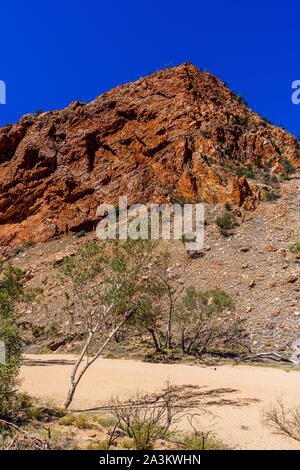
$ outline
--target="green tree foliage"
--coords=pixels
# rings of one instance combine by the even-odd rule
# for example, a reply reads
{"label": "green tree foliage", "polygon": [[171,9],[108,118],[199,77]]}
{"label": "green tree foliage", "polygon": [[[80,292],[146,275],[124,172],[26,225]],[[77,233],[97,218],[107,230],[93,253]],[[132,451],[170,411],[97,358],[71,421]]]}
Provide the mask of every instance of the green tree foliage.
{"label": "green tree foliage", "polygon": [[23,293],[22,278],[22,271],[9,265],[5,267],[1,263],[0,268],[0,274],[1,278],[0,283],[0,339],[4,342],[6,349],[6,364],[0,364],[0,417],[5,418],[11,410],[14,401],[16,397],[15,390],[16,380],[19,372],[21,352],[21,341],[20,334],[15,322],[15,316],[13,310],[15,303],[19,300]]}
{"label": "green tree foliage", "polygon": [[203,352],[209,346],[218,338],[220,334],[224,334],[225,330],[219,316],[222,311],[226,309],[234,311],[235,307],[233,299],[225,292],[219,289],[203,291],[196,290],[194,287],[188,287],[176,310],[176,321],[180,327],[181,335],[181,344],[183,352],[189,353],[193,347],[198,354]]}
{"label": "green tree foliage", "polygon": [[[123,242],[119,240],[100,243],[88,242],[83,248],[78,256],[67,258],[60,270],[60,279],[65,286],[71,288],[71,292],[66,291],[66,298],[67,302],[66,309],[69,313],[73,322],[78,318],[84,318],[86,340],[71,375],[69,393],[65,404],[67,408],[72,400],[77,387],[86,370],[101,354],[108,344],[141,307],[146,287],[144,276],[147,272],[147,267],[152,257],[152,243],[147,241],[129,239]],[[80,369],[84,357],[86,361],[85,365]]]}

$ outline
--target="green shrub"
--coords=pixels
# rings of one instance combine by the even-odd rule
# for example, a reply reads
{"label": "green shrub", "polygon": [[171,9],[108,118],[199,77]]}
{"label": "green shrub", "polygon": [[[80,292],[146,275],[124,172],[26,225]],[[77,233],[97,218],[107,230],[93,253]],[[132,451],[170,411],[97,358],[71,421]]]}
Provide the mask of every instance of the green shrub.
{"label": "green shrub", "polygon": [[106,439],[102,441],[95,440],[90,443],[88,447],[88,450],[96,451],[103,450],[107,450],[109,444],[109,440],[107,439]]}
{"label": "green shrub", "polygon": [[179,439],[182,443],[182,447],[187,450],[193,450],[191,451],[200,450],[217,450],[222,448],[221,443],[217,441],[214,437],[210,437],[206,433],[200,434],[194,434],[184,433]]}
{"label": "green shrub", "polygon": [[134,444],[134,440],[130,438],[124,438],[120,443],[122,448],[128,449],[128,450],[132,449],[132,448]]}
{"label": "green shrub", "polygon": [[[224,291],[219,289],[213,289],[211,290],[207,290],[202,293],[202,297],[206,299],[207,301],[207,305],[209,305],[209,310],[219,312],[225,309],[229,309],[233,310],[235,309],[235,305],[234,301],[231,296]],[[209,304],[209,299],[211,302],[210,306]]]}
{"label": "green shrub", "polygon": [[102,415],[104,416],[97,416],[93,418],[93,420],[102,426],[106,428],[108,428],[113,426],[117,423],[116,418],[106,415]]}
{"label": "green shrub", "polygon": [[253,179],[255,179],[256,176],[254,172],[252,171],[246,171],[245,174],[246,178]]}
{"label": "green shrub", "polygon": [[31,288],[27,289],[23,296],[23,298],[24,302],[28,303],[31,302],[36,299],[37,296],[43,293],[43,288],[36,287],[38,288]]}
{"label": "green shrub", "polygon": [[196,235],[193,233],[186,233],[182,235],[181,240],[183,243],[194,242],[196,239]]}
{"label": "green shrub", "polygon": [[269,172],[272,166],[272,162],[268,161],[264,163],[263,167],[264,171]]}
{"label": "green shrub", "polygon": [[274,125],[272,121],[271,121],[265,117],[262,117],[263,122],[267,124]]}
{"label": "green shrub", "polygon": [[34,328],[33,326],[32,332],[32,336],[33,334],[34,338],[38,338],[43,336],[45,332],[45,327],[43,326],[35,326]]}
{"label": "green shrub", "polygon": [[25,246],[27,247],[31,247],[35,245],[34,241],[32,240],[28,240],[30,241],[26,242]]}
{"label": "green shrub", "polygon": [[285,158],[282,162],[282,166],[286,175],[292,174],[295,173],[296,170],[293,164],[286,159]]}
{"label": "green shrub", "polygon": [[150,418],[149,420],[140,421],[138,420],[134,421],[134,419],[126,430],[130,438],[133,439],[133,443],[132,448],[135,450],[152,450],[157,439],[166,439],[166,432],[164,428],[158,424],[154,424]]}
{"label": "green shrub", "polygon": [[278,199],[279,199],[280,195],[276,192],[275,191],[271,191],[267,190],[267,200],[270,201],[274,201]]}
{"label": "green shrub", "polygon": [[299,253],[300,251],[300,242],[299,242],[295,243],[296,244],[290,246],[289,249],[290,252],[293,253]]}
{"label": "green shrub", "polygon": [[35,421],[37,421],[40,419],[41,415],[43,409],[39,407],[29,407],[28,409],[27,407],[25,414],[26,412],[26,417]]}
{"label": "green shrub", "polygon": [[75,422],[75,416],[73,415],[67,415],[63,417],[58,421],[58,424],[65,426],[70,426],[74,424]]}
{"label": "green shrub", "polygon": [[262,158],[259,154],[257,157],[256,155],[255,162],[255,166],[258,168],[262,168],[263,164],[262,166]]}
{"label": "green shrub", "polygon": [[51,323],[48,329],[47,334],[50,337],[55,337],[59,335],[59,330],[60,328],[58,323],[56,322],[52,322],[54,323]]}
{"label": "green shrub", "polygon": [[4,418],[8,416],[11,411],[16,399],[15,389],[15,385],[20,366],[21,350],[21,341],[20,334],[16,326],[13,318],[4,318],[0,315],[0,330],[1,340],[4,341],[6,348],[6,364],[0,364],[0,417]]}
{"label": "green shrub", "polygon": [[61,418],[58,422],[60,424],[65,426],[69,426],[73,425],[77,427],[79,429],[92,429],[96,427],[94,425],[90,423],[89,419],[86,415],[82,414],[78,414],[80,415],[67,415]]}
{"label": "green shrub", "polygon": [[3,264],[0,264],[0,273],[1,277],[0,284],[0,339],[4,342],[6,351],[6,360],[5,364],[0,364],[0,417],[4,418],[9,415],[16,402],[16,397],[15,386],[20,367],[21,349],[21,339],[19,331],[15,321],[15,316],[13,312],[14,305],[22,295],[23,291],[21,280],[22,276],[22,272],[18,269],[11,266],[3,267]]}
{"label": "green shrub", "polygon": [[85,236],[86,236],[86,231],[84,230],[81,231],[76,234],[77,239],[78,238],[81,238]]}
{"label": "green shrub", "polygon": [[236,220],[235,215],[229,212],[225,212],[222,216],[218,216],[215,221],[216,225],[219,227],[220,231],[224,234],[226,234],[228,230],[232,229],[235,225],[236,224]]}
{"label": "green shrub", "polygon": [[90,423],[88,418],[86,415],[82,414],[75,416],[75,426],[79,429],[91,429],[95,427],[94,425]]}
{"label": "green shrub", "polygon": [[[235,304],[233,299],[225,292],[219,289],[215,289],[206,291],[198,291],[193,286],[186,289],[185,294],[182,298],[175,311],[175,321],[181,333],[181,346],[184,353],[196,352],[200,355],[209,347],[211,347],[220,337],[223,326],[219,318],[219,314],[226,309],[235,310]],[[227,334],[224,329],[223,336],[225,340]],[[226,325],[229,327],[229,320]]]}

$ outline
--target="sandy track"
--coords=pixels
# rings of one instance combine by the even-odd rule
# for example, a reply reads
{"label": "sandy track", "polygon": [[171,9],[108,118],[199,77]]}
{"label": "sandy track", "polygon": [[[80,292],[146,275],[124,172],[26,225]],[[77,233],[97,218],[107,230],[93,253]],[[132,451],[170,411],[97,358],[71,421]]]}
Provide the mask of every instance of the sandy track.
{"label": "sandy track", "polygon": [[[154,364],[127,360],[99,359],[87,373],[79,387],[72,405],[73,410],[86,410],[101,405],[113,395],[125,398],[137,391],[155,391],[163,387],[167,380],[194,394],[215,416],[203,416],[202,422],[205,428],[212,430],[220,440],[231,446],[242,449],[300,449],[300,443],[275,435],[262,424],[262,412],[272,402],[281,397],[287,405],[300,405],[300,372],[296,371],[287,372],[279,369],[262,367],[238,366],[201,367],[177,364]],[[38,398],[62,403],[67,393],[69,376],[75,356],[69,355],[25,355],[21,372],[22,390]]]}

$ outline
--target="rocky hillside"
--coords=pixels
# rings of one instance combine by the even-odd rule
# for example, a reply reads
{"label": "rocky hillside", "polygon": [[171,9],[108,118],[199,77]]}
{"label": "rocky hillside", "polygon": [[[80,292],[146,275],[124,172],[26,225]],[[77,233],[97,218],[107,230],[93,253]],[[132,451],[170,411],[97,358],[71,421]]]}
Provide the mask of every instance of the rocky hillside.
{"label": "rocky hillside", "polygon": [[130,202],[154,202],[182,200],[225,201],[249,209],[254,209],[265,196],[264,187],[251,181],[253,167],[267,165],[272,175],[285,173],[285,165],[291,162],[297,167],[300,150],[295,138],[283,129],[276,127],[249,109],[241,96],[236,96],[226,85],[209,73],[202,73],[189,62],[177,67],[160,71],[132,83],[118,87],[100,96],[89,104],[74,102],[64,110],[26,115],[16,125],[8,125],[0,129],[0,238],[1,247],[23,245],[30,240],[45,241],[56,235],[91,229],[96,225],[96,207],[103,202],[118,203],[119,195],[128,195]]}
{"label": "rocky hillside", "polygon": [[[167,248],[171,255],[169,273],[175,288],[181,286],[185,287],[193,286],[201,290],[219,288],[224,290],[232,296],[236,304],[236,312],[243,320],[250,342],[251,350],[255,352],[276,351],[292,357],[295,352],[294,342],[300,339],[300,252],[293,249],[296,243],[300,244],[300,171],[287,180],[276,183],[276,187],[281,197],[273,201],[262,201],[255,212],[245,211],[229,237],[224,237],[215,223],[216,217],[224,212],[223,204],[205,203],[206,224],[205,229],[205,245],[199,257],[188,259],[185,245],[179,240],[160,241],[159,251]],[[58,275],[59,267],[65,257],[76,255],[88,240],[98,240],[96,233],[92,232],[80,238],[75,235],[70,235],[24,248],[10,258],[12,264],[26,271],[26,289],[39,288],[42,293],[31,302],[20,304],[18,312],[18,322],[22,330],[22,336],[26,352],[43,352],[51,350],[70,351],[77,352],[81,344],[80,335],[84,330],[84,317],[74,323],[65,309],[66,301],[65,289],[60,284]],[[131,331],[125,333],[124,340],[113,345],[113,352],[118,356],[139,355],[143,358],[148,350],[152,348],[151,337],[133,337]]]}

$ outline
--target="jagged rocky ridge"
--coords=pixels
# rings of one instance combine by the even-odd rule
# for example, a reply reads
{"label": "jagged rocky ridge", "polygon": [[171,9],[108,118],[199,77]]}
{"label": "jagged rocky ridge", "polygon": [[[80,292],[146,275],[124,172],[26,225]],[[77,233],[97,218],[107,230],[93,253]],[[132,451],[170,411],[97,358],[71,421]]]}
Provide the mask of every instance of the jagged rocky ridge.
{"label": "jagged rocky ridge", "polygon": [[283,129],[271,125],[250,109],[217,78],[209,73],[203,73],[189,62],[180,66],[160,71],[132,83],[112,89],[88,104],[74,102],[64,110],[24,116],[17,124],[4,126],[0,131],[0,242],[2,246],[19,246],[29,240],[44,241],[56,235],[84,229],[89,231],[97,224],[96,209],[101,202],[118,203],[119,195],[127,195],[130,202],[171,202],[177,200],[227,201],[250,210],[254,209],[262,197],[262,190],[244,177],[239,178],[228,166],[253,164],[259,159],[270,164],[273,173],[283,173],[282,162],[284,158],[299,167],[299,147],[295,137]]}

